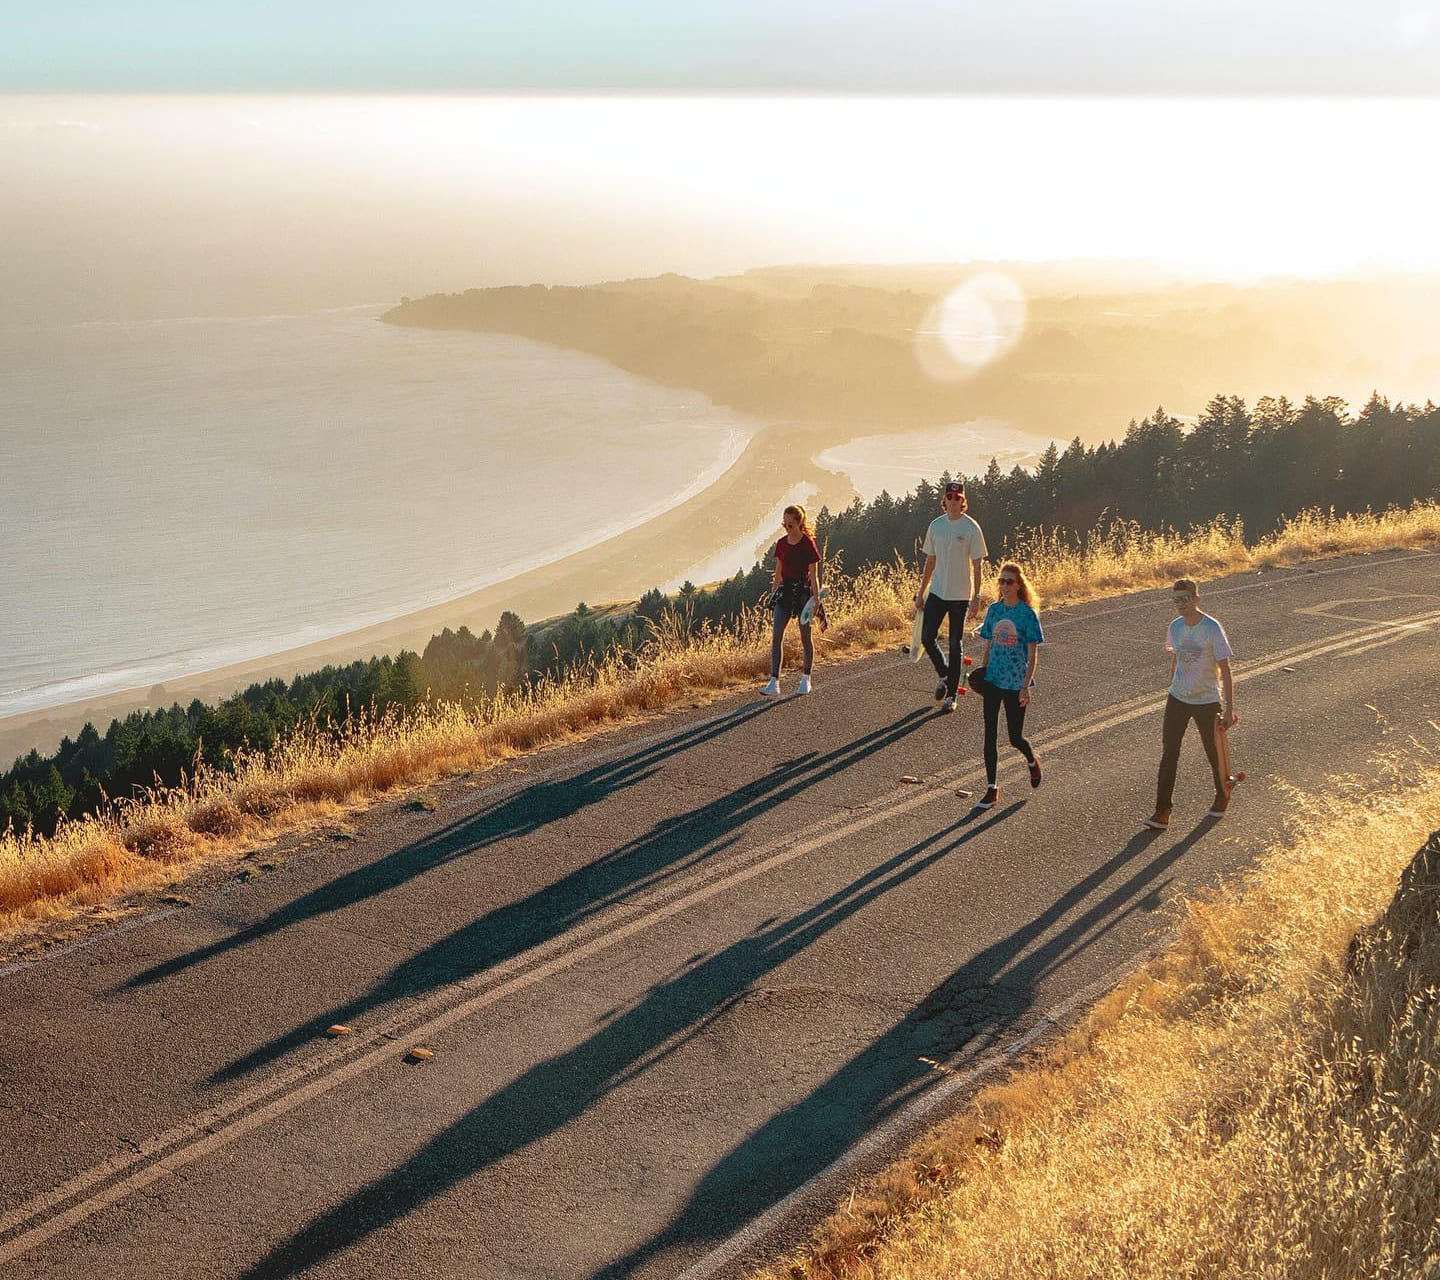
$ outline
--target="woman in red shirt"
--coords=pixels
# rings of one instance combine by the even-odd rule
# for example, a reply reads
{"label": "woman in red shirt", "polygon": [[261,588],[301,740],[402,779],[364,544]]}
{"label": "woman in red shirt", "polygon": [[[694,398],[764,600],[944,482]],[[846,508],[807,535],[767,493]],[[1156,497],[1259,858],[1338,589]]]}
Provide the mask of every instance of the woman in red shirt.
{"label": "woman in red shirt", "polygon": [[[761,691],[763,696],[775,697],[780,695],[779,678],[783,654],[784,631],[791,617],[798,617],[808,600],[813,597],[818,600],[820,589],[819,563],[820,556],[804,507],[792,504],[784,509],[782,522],[786,531],[774,548],[775,564],[772,586],[773,625],[771,659],[771,678]],[[811,672],[814,654],[811,623],[799,624],[805,667],[796,693],[803,695],[811,692]]]}

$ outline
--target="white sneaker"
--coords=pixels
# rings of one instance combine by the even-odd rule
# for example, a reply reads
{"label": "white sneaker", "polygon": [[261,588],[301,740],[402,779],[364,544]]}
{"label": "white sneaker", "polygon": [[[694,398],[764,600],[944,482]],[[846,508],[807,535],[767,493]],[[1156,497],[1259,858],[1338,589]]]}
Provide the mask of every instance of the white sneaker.
{"label": "white sneaker", "polygon": [[797,695],[808,695],[812,690],[811,677],[807,674],[802,676],[797,689]]}
{"label": "white sneaker", "polygon": [[761,695],[767,697],[778,697],[781,691],[777,678],[772,677],[766,685],[761,689]]}

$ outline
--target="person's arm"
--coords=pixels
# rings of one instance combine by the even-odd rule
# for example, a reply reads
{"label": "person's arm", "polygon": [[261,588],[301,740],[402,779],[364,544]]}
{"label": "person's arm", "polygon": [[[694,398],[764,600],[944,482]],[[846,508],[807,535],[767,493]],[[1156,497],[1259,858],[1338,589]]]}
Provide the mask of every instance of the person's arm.
{"label": "person's arm", "polygon": [[975,557],[972,561],[972,589],[968,615],[972,621],[979,616],[980,600],[980,595],[983,573],[983,560]]}
{"label": "person's arm", "polygon": [[1238,722],[1238,716],[1235,711],[1234,703],[1233,680],[1229,658],[1219,660],[1218,665],[1221,677],[1223,700],[1221,719],[1224,727],[1228,729]]}
{"label": "person's arm", "polygon": [[1031,685],[1038,662],[1038,644],[1032,641],[1028,645],[1028,660],[1024,680],[1019,696],[1019,702],[1022,707],[1029,705],[1031,694]]}
{"label": "person's arm", "polygon": [[820,587],[819,566],[818,561],[811,563],[808,570],[808,574],[811,597],[818,600]]}
{"label": "person's arm", "polygon": [[920,587],[915,597],[915,606],[918,610],[922,606],[936,565],[936,556],[932,554],[927,556],[922,574]]}

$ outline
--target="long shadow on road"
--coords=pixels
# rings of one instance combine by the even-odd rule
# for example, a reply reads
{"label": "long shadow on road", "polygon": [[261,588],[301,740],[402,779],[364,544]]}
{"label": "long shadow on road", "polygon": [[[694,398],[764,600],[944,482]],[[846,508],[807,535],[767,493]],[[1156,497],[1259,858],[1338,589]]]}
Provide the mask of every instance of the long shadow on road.
{"label": "long shadow on road", "polygon": [[[581,1116],[607,1094],[698,1035],[774,970],[870,904],[1009,817],[1022,806],[1016,805],[976,823],[974,814],[913,844],[810,908],[770,924],[653,987],[584,1042],[529,1069],[499,1089],[400,1164],[281,1243],[244,1273],[242,1280],[296,1276],[410,1214],[482,1170],[548,1137]],[[675,1247],[723,1239],[833,1162],[843,1151],[935,1080],[921,1056],[949,1057],[967,1042],[1012,1025],[1035,1000],[1035,984],[1059,962],[1092,943],[1115,916],[1130,909],[1202,833],[1198,830],[1140,867],[1062,928],[1059,923],[1107,880],[1149,847],[1150,837],[1137,837],[1026,925],[982,951],[934,988],[896,1027],[867,1046],[810,1094],[749,1135],[711,1170],[685,1208],[664,1230],[596,1275],[614,1280]]]}
{"label": "long shadow on road", "polygon": [[[803,794],[808,789],[856,765],[912,733],[931,717],[919,709],[830,751],[806,753],[778,765],[756,780],[677,815],[665,817],[644,833],[532,893],[489,912],[404,960],[366,992],[307,1021],[223,1067],[211,1077],[212,1084],[231,1081],[314,1039],[333,1023],[353,1023],[380,1006],[469,978],[564,933],[632,894],[653,890],[734,846],[752,819]],[[493,814],[483,814],[449,829],[444,838],[450,856],[485,847],[497,837]],[[430,860],[422,841],[420,860]],[[408,849],[391,856],[403,859]]]}
{"label": "long shadow on road", "polygon": [[523,836],[569,817],[653,776],[665,761],[743,725],[771,708],[772,704],[751,704],[577,773],[545,778],[504,796],[462,820],[442,828],[373,862],[347,873],[306,894],[251,925],[213,943],[146,969],[123,985],[128,988],[154,983],[201,963],[270,936],[296,924],[322,917],[381,895],[458,857],[470,855],[507,839]]}
{"label": "long shadow on road", "polygon": [[1128,915],[1147,906],[1165,885],[1159,878],[1215,824],[1209,820],[1143,865],[1061,928],[1056,927],[1070,912],[1153,843],[1160,833],[1143,831],[1031,921],[980,952],[929,992],[907,1018],[843,1065],[813,1092],[751,1133],[707,1173],[683,1209],[660,1233],[592,1276],[592,1280],[619,1280],[672,1248],[721,1242],[825,1169],[864,1134],[877,1128],[937,1080],[922,1058],[944,1057],[963,1049],[970,1060],[999,1039],[1035,1004],[1037,983],[1103,937]]}

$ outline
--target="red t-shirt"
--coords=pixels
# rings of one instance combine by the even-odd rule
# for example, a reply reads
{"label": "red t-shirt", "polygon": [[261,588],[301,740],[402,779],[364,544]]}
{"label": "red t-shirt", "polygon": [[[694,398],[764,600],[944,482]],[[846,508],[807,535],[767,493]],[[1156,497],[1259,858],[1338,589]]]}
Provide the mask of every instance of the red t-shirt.
{"label": "red t-shirt", "polygon": [[812,536],[804,535],[798,543],[791,544],[787,536],[782,536],[777,542],[774,553],[781,568],[782,580],[805,580],[809,565],[820,560],[818,549]]}

